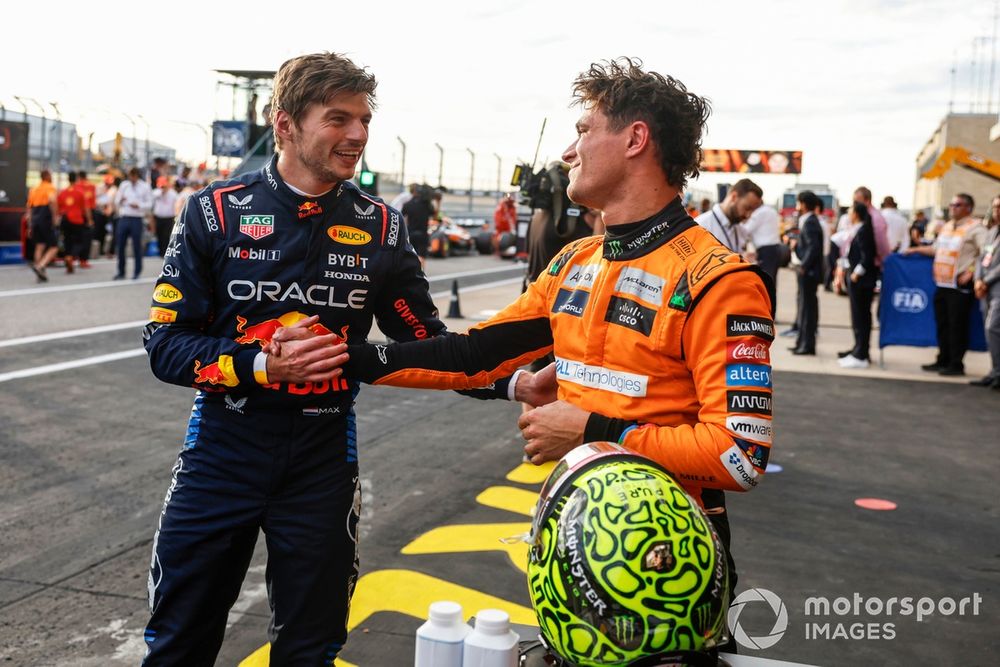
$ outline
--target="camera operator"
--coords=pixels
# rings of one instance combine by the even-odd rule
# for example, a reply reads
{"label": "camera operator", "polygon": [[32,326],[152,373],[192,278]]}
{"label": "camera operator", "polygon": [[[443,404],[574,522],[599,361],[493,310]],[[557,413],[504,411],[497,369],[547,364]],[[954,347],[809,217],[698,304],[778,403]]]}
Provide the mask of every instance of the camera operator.
{"label": "camera operator", "polygon": [[428,225],[431,218],[437,215],[434,204],[434,190],[429,186],[423,185],[416,188],[414,195],[404,204],[401,212],[405,220],[411,244],[419,257],[423,268],[428,253],[429,243]]}
{"label": "camera operator", "polygon": [[529,259],[525,286],[538,278],[561,248],[571,242],[595,234],[593,219],[588,223],[585,208],[571,202],[566,192],[569,181],[567,164],[554,160],[546,169],[533,176],[533,181],[527,194],[530,198],[528,204],[533,210],[527,238],[527,248]]}

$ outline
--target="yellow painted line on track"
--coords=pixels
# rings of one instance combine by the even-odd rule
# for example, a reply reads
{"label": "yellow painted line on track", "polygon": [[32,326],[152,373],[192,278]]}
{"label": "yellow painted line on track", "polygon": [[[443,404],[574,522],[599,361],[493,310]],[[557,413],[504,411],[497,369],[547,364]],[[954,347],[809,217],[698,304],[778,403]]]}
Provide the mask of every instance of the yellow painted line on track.
{"label": "yellow painted line on track", "polygon": [[507,479],[513,482],[527,484],[542,484],[555,466],[555,462],[548,462],[541,465],[536,465],[529,463],[523,463],[513,470],[507,475]]}
{"label": "yellow painted line on track", "polygon": [[538,499],[538,492],[528,491],[516,487],[500,486],[493,486],[486,489],[477,496],[476,501],[483,505],[531,517],[532,510]]}
{"label": "yellow painted line on track", "polygon": [[[428,575],[410,570],[392,569],[376,571],[365,575],[359,579],[351,607],[348,631],[353,630],[374,615],[383,612],[396,612],[424,620],[431,603],[440,600],[452,600],[462,605],[466,620],[480,610],[490,608],[504,610],[509,614],[513,623],[534,625],[537,621],[534,613],[530,608]],[[238,667],[269,667],[269,644],[263,646],[241,662]],[[338,658],[337,667],[357,667]]]}
{"label": "yellow painted line on track", "polygon": [[405,546],[401,552],[406,555],[435,554],[478,553],[488,551],[500,551],[506,553],[515,567],[526,573],[528,544],[520,540],[511,544],[500,541],[506,538],[522,535],[530,531],[530,523],[524,523],[469,524],[438,527],[421,535]]}

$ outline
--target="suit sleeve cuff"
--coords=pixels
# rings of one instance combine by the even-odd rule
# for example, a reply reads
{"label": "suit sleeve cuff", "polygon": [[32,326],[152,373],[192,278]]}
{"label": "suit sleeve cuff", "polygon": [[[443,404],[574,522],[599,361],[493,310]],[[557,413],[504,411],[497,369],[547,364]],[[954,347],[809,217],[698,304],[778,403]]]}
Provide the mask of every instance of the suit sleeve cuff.
{"label": "suit sleeve cuff", "polygon": [[596,413],[591,413],[584,431],[584,443],[603,441],[618,443],[627,429],[636,425],[634,421],[628,421],[609,417]]}

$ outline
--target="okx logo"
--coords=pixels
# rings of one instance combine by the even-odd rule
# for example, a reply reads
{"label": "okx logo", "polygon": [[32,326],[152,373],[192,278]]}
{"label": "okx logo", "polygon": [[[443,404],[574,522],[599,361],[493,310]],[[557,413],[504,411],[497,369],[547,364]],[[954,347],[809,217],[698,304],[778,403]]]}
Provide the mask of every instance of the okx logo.
{"label": "okx logo", "polygon": [[[764,588],[753,588],[740,593],[734,600],[728,611],[727,619],[728,627],[737,644],[745,648],[759,650],[770,648],[779,642],[788,627],[788,616],[786,607],[780,598],[774,593]],[[740,618],[745,606],[754,603],[762,603],[768,607],[773,614],[775,619],[772,628],[767,634],[759,636],[751,636],[740,626]]]}

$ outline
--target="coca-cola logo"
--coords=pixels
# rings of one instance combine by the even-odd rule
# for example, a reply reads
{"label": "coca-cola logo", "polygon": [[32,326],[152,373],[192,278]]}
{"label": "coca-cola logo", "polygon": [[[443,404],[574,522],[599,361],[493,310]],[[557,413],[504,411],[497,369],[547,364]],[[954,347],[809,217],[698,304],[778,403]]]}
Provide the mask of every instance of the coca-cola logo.
{"label": "coca-cola logo", "polygon": [[756,341],[733,341],[727,343],[727,362],[733,362],[743,361],[764,362],[769,362],[769,347],[766,342]]}

